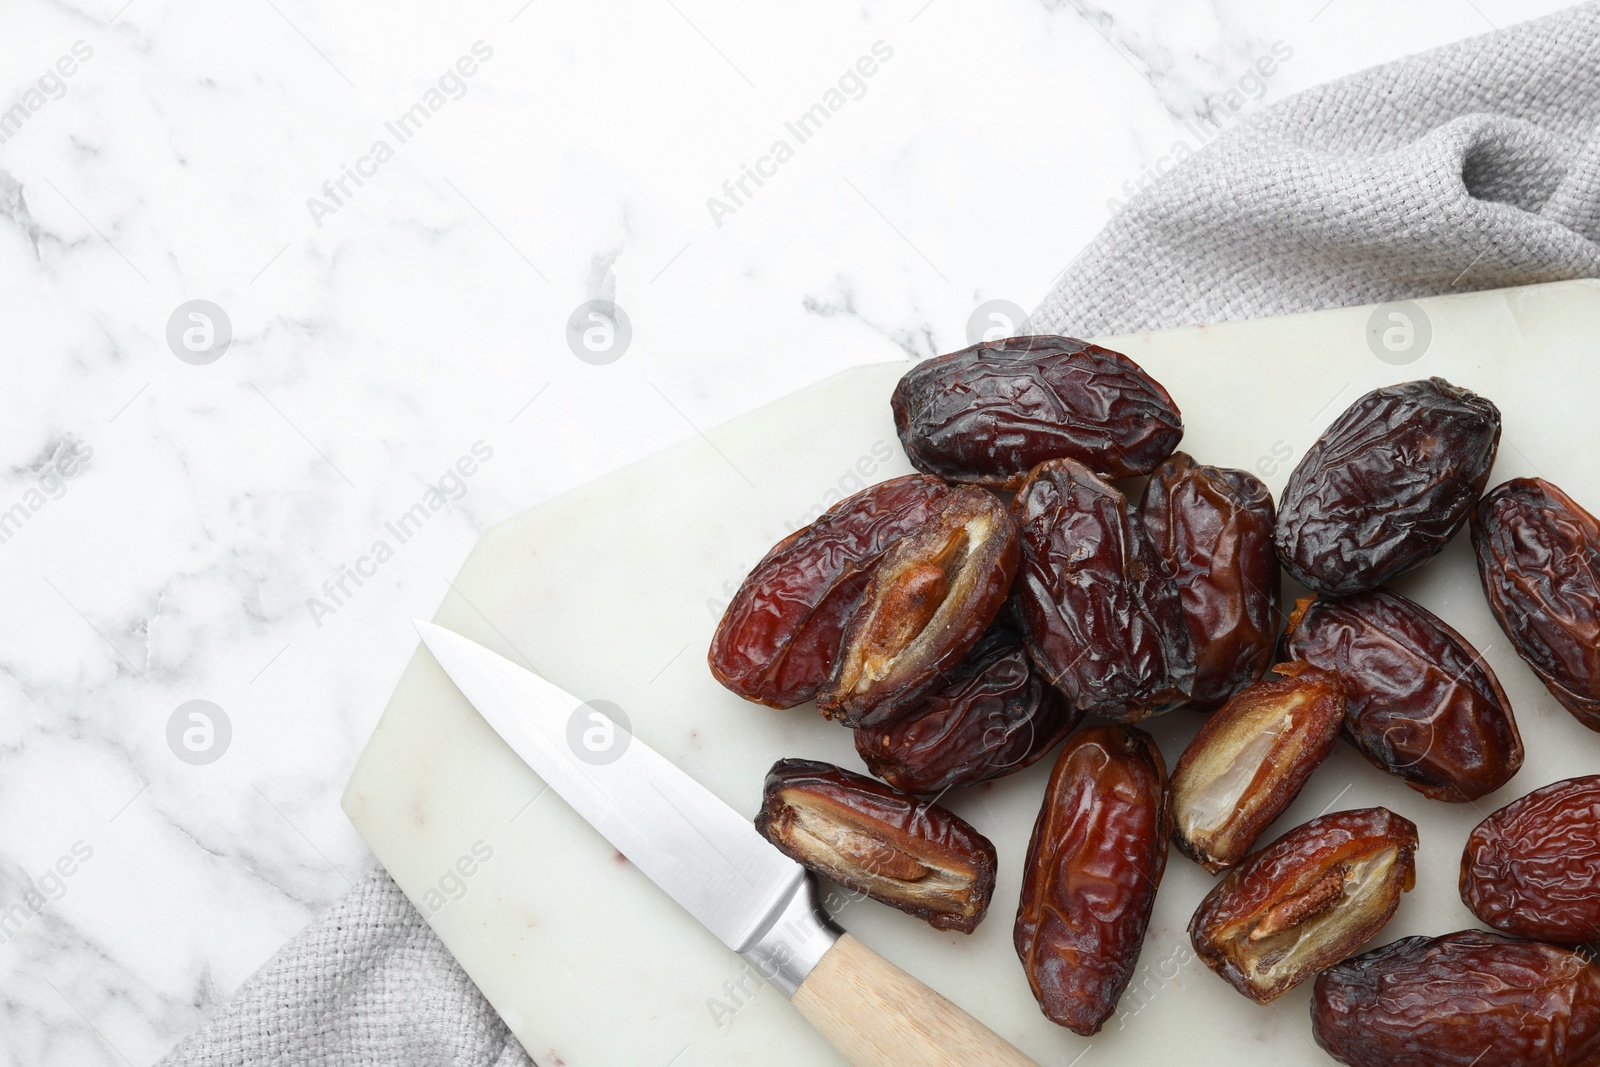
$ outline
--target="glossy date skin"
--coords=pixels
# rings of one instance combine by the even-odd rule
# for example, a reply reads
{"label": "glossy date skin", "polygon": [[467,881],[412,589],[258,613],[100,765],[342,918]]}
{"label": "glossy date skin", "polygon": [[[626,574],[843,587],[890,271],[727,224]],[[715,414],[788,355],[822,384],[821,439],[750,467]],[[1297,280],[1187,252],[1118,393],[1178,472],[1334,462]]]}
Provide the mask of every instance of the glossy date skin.
{"label": "glossy date skin", "polygon": [[1295,467],[1281,496],[1276,527],[1276,550],[1285,569],[1309,588],[1328,595],[1343,595],[1370,589],[1420,565],[1438,553],[1467,520],[1486,483],[1500,438],[1501,414],[1492,402],[1437,377],[1378,389],[1363,396],[1335,420]]}
{"label": "glossy date skin", "polygon": [[1244,690],[1210,717],[1184,751],[1172,775],[1173,840],[1180,850],[1213,873],[1244,860],[1261,833],[1293,802],[1316,767],[1326,759],[1338,738],[1345,707],[1345,691],[1338,675],[1303,663],[1288,663],[1277,666],[1276,674]]}
{"label": "glossy date skin", "polygon": [[906,793],[939,794],[949,789],[994,780],[1033,765],[1066,736],[1082,717],[1036,670],[1012,621],[1005,612],[960,666],[909,716],[889,725],[856,729],[855,746],[871,773]]}
{"label": "glossy date skin", "polygon": [[1484,923],[1510,935],[1567,945],[1600,941],[1600,775],[1563,780],[1537,790],[1489,815],[1469,836],[1461,861],[1460,890],[1463,901]]}
{"label": "glossy date skin", "polygon": [[1432,938],[1411,936],[1332,966],[1317,979],[1310,1008],[1316,1043],[1341,1063],[1359,1067],[1589,1067],[1600,1060],[1600,969],[1579,954],[1559,947],[1473,930]]}
{"label": "glossy date skin", "polygon": [[774,764],[765,781],[763,806],[754,823],[761,835],[794,860],[846,887],[926,921],[936,929],[970,933],[982,921],[992,896],[997,862],[994,846],[970,825],[946,809],[895,790],[879,782],[823,762],[789,759]]}
{"label": "glossy date skin", "polygon": [[745,699],[779,708],[792,707],[812,699],[829,678],[846,625],[878,561],[893,544],[924,525],[951,490],[941,480],[922,474],[887,480],[851,496],[776,545],[747,576],[720,620],[707,655],[711,672],[722,685]]}
{"label": "glossy date skin", "polygon": [[1263,676],[1273,660],[1279,625],[1280,573],[1273,543],[1275,513],[1271,496],[1264,483],[1245,471],[1201,465],[1184,452],[1177,452],[1155,469],[1148,482],[1139,509],[1146,532],[1177,585],[1197,666],[1190,699],[1201,708],[1215,708]]}
{"label": "glossy date skin", "polygon": [[1057,758],[1027,853],[1013,941],[1037,1000],[1047,1018],[1084,1036],[1095,1034],[1113,1013],[1135,967],[1166,862],[1166,845],[1171,819],[1164,762],[1152,738],[1137,728],[1107,725],[1071,735]]}
{"label": "glossy date skin", "polygon": [[1415,824],[1381,807],[1327,814],[1294,829],[1229,872],[1202,901],[1189,926],[1190,938],[1200,960],[1241,993],[1266,1004],[1325,968],[1340,961],[1377,933],[1393,916],[1402,895],[1415,884],[1414,856],[1419,841]]}
{"label": "glossy date skin", "polygon": [[1014,594],[1022,628],[1034,661],[1077,710],[1092,712],[1117,722],[1133,723],[1178,707],[1188,699],[1195,677],[1194,653],[1177,588],[1122,492],[1075,460],[1051,460],[1034,469],[1012,505],[1021,529],[1022,562]]}
{"label": "glossy date skin", "polygon": [[993,622],[1008,596],[1019,562],[1019,530],[1008,508],[984,488],[957,487],[940,500],[928,521],[890,547],[879,560],[842,635],[832,674],[817,695],[819,711],[852,727],[883,725],[909,714],[938,683],[941,676],[956,669]]}
{"label": "glossy date skin", "polygon": [[1505,785],[1521,766],[1524,750],[1509,702],[1491,668],[1462,636],[1422,607],[1384,589],[1335,600],[1303,598],[1292,615],[1284,645],[1287,655],[1339,673],[1347,691],[1343,735],[1374,765],[1404,779],[1408,785],[1432,799],[1459,802],[1475,800]]}
{"label": "glossy date skin", "polygon": [[1179,444],[1183,429],[1180,413],[1165,389],[1125,355],[1084,342],[1060,336],[1033,336],[985,343],[919,363],[900,380],[890,400],[897,430],[913,467],[955,481],[1015,490],[1035,465],[1053,458],[1074,458],[1110,479],[1148,473]]}
{"label": "glossy date skin", "polygon": [[1554,485],[1542,479],[1514,479],[1495,488],[1481,500],[1472,517],[1471,532],[1481,581],[1490,606],[1515,648],[1561,704],[1589,729],[1600,730],[1600,521]]}

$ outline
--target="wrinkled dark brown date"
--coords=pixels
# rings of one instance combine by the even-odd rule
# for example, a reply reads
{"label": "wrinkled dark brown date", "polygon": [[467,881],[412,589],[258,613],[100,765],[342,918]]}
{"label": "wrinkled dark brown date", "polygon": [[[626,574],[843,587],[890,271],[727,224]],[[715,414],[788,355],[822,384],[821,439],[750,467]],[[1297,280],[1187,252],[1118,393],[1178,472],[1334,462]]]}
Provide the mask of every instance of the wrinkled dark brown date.
{"label": "wrinkled dark brown date", "polygon": [[1471,529],[1481,581],[1492,610],[1521,657],[1532,667],[1555,698],[1587,727],[1600,731],[1600,521],[1552,484],[1541,479],[1517,479],[1504,483],[1486,495],[1474,512]]}
{"label": "wrinkled dark brown date", "polygon": [[1436,377],[1377,389],[1360,398],[1333,422],[1293,470],[1280,499],[1276,531],[1277,552],[1285,570],[1312,589],[1334,596],[1366,590],[1422,564],[1443,548],[1465,522],[1484,487],[1495,456],[1501,429],[1500,411],[1490,401]]}
{"label": "wrinkled dark brown date", "polygon": [[1007,507],[985,489],[961,486],[948,493],[925,524],[893,545],[880,559],[842,636],[832,675],[817,696],[819,710],[851,727],[879,725],[908,714],[936,684],[942,674],[956,669],[995,619],[1009,592],[1019,563],[1018,528]]}
{"label": "wrinkled dark brown date", "polygon": [[1600,941],[1600,776],[1586,776],[1561,781],[1537,790],[1499,809],[1480,823],[1469,836],[1461,862],[1460,890],[1463,901],[1486,924],[1514,936],[1571,945]]}
{"label": "wrinkled dark brown date", "polygon": [[1318,1044],[1339,1062],[1358,1067],[1590,1067],[1600,1061],[1600,968],[1573,951],[1483,931],[1463,931],[1436,938],[1411,936],[1330,967],[1316,981],[1311,1006],[1313,1033]]}
{"label": "wrinkled dark brown date", "polygon": [[1209,718],[1184,751],[1174,771],[1171,784],[1175,842],[1179,849],[1214,873],[1245,858],[1263,830],[1293,802],[1314,769],[1328,756],[1338,737],[1345,706],[1345,692],[1338,675],[1301,663],[1286,663],[1275,668],[1281,678],[1269,678],[1245,689]]}
{"label": "wrinkled dark brown date", "polygon": [[1114,1012],[1136,964],[1165,864],[1170,821],[1165,764],[1151,736],[1134,727],[1110,726],[1085,730],[1069,738],[1055,764],[1028,849],[1013,940],[1034,994],[1047,1018],[1082,1035],[1094,1035]]}
{"label": "wrinkled dark brown date", "polygon": [[1064,457],[1076,459],[1110,478],[1148,473],[1179,444],[1183,430],[1180,413],[1165,389],[1126,356],[1085,342],[1058,336],[1015,337],[974,346],[916,364],[898,383],[890,404],[904,449],[917,469],[956,481],[1016,489],[1030,470],[1045,460]]}
{"label": "wrinkled dark brown date", "polygon": [[1036,672],[1013,622],[1003,614],[960,666],[941,680],[940,686],[906,718],[885,726],[857,729],[855,735],[856,749],[872,773],[907,793],[941,793],[951,788],[993,780],[1029,767],[1053,748],[1081,720],[1081,713],[1070,709],[1062,695]]}
{"label": "wrinkled dark brown date", "polygon": [[1522,764],[1523,747],[1509,702],[1491,668],[1463,637],[1422,607],[1384,589],[1333,600],[1305,597],[1292,615],[1285,641],[1287,655],[1339,673],[1347,690],[1344,736],[1376,766],[1401,777],[1413,788],[1433,799],[1457,802],[1475,800],[1506,784]]}
{"label": "wrinkled dark brown date", "polygon": [[940,479],[922,475],[910,475],[885,481],[851,496],[776,545],[747,576],[718,623],[707,658],[712,673],[721,684],[746,699],[779,708],[793,707],[813,698],[831,674],[843,631],[878,561],[891,545],[924,525],[950,490]]}
{"label": "wrinkled dark brown date", "polygon": [[1163,564],[1122,492],[1075,460],[1052,460],[1034,469],[1012,506],[1021,528],[1022,561],[1015,592],[1019,618],[1034,661],[1075,707],[1120,722],[1135,722],[1172,709],[1187,701],[1195,676],[1194,654],[1176,583],[1167,576]]}
{"label": "wrinkled dark brown date", "polygon": [[877,781],[822,762],[788,759],[777,762],[766,777],[763,806],[755,821],[756,829],[780,850],[813,871],[928,922],[937,929],[970,933],[984,917],[994,888],[996,853],[991,842],[949,810],[897,791]]}
{"label": "wrinkled dark brown date", "polygon": [[1215,707],[1263,676],[1273,660],[1278,631],[1280,574],[1273,544],[1275,513],[1270,494],[1262,482],[1246,471],[1199,465],[1187,453],[1177,452],[1155,469],[1146,487],[1139,510],[1147,533],[1176,583],[1195,656],[1196,671],[1191,698],[1201,708]]}
{"label": "wrinkled dark brown date", "polygon": [[1415,881],[1414,857],[1418,842],[1416,825],[1382,807],[1326,814],[1291,831],[1229,872],[1203,900],[1188,927],[1192,943],[1200,960],[1242,994],[1265,1004],[1354,951],[1387,923]]}

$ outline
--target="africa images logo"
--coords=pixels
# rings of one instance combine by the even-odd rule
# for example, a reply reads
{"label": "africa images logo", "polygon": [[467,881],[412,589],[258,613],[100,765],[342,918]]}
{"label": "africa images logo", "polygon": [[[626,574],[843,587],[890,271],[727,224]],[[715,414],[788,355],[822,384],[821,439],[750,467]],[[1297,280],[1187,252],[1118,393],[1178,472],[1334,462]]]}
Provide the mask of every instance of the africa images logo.
{"label": "africa images logo", "polygon": [[350,563],[340,563],[333,575],[321,584],[322,598],[314,595],[307,597],[306,607],[317,628],[347,604],[366,581],[376,577],[381,567],[396,557],[398,547],[403,546],[420,532],[432,517],[468,494],[470,480],[495,454],[492,446],[481,440],[472,443],[469,455],[462,455],[433,482],[428,484],[421,498],[383,525],[386,536],[376,538],[365,552]]}
{"label": "africa images logo", "polygon": [[725,217],[735,214],[767,180],[777,176],[779,166],[794,158],[797,147],[812,139],[851,100],[861,100],[868,91],[867,80],[894,57],[894,48],[882,40],[872,43],[869,55],[862,55],[837,78],[836,85],[827,89],[819,100],[794,119],[783,124],[788,138],[775,138],[767,153],[757,157],[754,166],[742,163],[740,176],[725,181],[722,186],[722,197],[712,196],[705,201],[713,223],[720,229]]}
{"label": "africa images logo", "polygon": [[470,48],[470,55],[462,55],[423,94],[421,98],[383,126],[390,138],[378,137],[366,153],[357,158],[353,167],[342,163],[340,175],[323,182],[321,197],[311,195],[305,203],[316,229],[321,229],[325,218],[335,214],[345,206],[368,180],[376,177],[381,167],[395,157],[397,147],[402,146],[419,134],[429,121],[452,101],[459,101],[467,95],[469,88],[468,80],[477,74],[481,64],[487,63],[495,56],[494,48],[479,39]]}
{"label": "africa images logo", "polygon": [[4,144],[19,133],[32,116],[43,110],[49,102],[63,98],[68,92],[68,82],[95,54],[93,47],[80,39],[72,45],[69,54],[60,56],[52,67],[47,69],[10,107],[0,112],[0,144]]}

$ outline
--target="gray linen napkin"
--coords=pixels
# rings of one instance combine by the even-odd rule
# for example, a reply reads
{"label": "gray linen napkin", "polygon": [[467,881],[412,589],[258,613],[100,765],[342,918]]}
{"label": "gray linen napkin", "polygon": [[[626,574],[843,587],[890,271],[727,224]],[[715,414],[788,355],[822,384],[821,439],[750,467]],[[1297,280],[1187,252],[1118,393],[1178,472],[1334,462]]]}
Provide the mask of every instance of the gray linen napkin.
{"label": "gray linen napkin", "polygon": [[1600,6],[1590,3],[1489,35],[1407,58],[1295,95],[1230,131],[1129,203],[1074,262],[1029,321],[1031,331],[1091,336],[1372,303],[1399,298],[1593,276],[1600,268]]}
{"label": "gray linen napkin", "polygon": [[[1031,319],[1031,330],[1088,336],[1292,312],[1600,274],[1600,5],[1586,4],[1548,18],[1379,67],[1292,97],[1226,134],[1129,203],[1066,272]],[[264,966],[225,1008],[164,1061],[171,1067],[365,1067],[394,1064],[460,1067],[528,1067],[532,1061],[390,879],[377,870]]]}

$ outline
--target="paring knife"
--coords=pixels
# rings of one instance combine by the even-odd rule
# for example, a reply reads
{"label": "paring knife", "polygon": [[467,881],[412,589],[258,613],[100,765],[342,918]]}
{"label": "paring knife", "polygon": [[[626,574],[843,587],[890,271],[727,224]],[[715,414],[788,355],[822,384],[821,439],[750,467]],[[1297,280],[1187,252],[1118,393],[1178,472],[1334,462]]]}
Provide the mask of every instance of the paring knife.
{"label": "paring knife", "polygon": [[801,1013],[854,1067],[1037,1067],[1035,1063],[970,1016],[833,925],[819,907],[810,874],[762,838],[747,819],[592,706],[585,708],[579,724],[608,742],[602,756],[569,739],[569,721],[584,702],[498,654],[438,625],[418,620],[415,624],[425,644],[462,693],[517,755],[626,858],[789,998]]}

